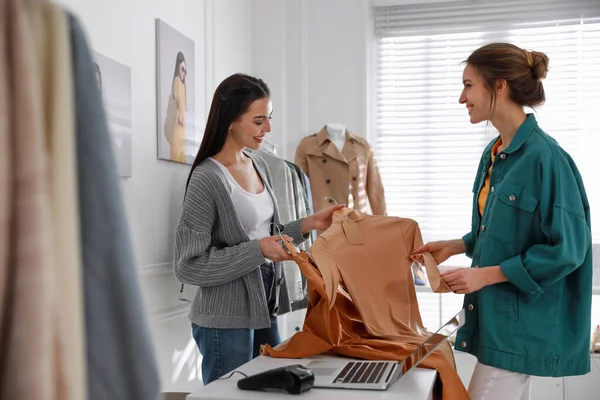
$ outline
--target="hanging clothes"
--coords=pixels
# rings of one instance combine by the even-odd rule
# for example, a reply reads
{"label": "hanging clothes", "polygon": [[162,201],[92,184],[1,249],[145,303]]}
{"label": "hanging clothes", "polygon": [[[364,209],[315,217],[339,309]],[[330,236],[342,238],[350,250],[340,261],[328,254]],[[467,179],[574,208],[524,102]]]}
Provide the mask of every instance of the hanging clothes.
{"label": "hanging clothes", "polygon": [[[62,399],[82,399],[86,397],[86,379],[85,334],[80,245],[80,234],[78,200],[77,164],[74,97],[74,87],[72,79],[71,47],[68,18],[64,12],[48,3],[42,3],[43,12],[38,20],[36,42],[40,59],[39,63],[47,92],[44,100],[46,113],[47,141],[51,166],[53,231],[56,281],[56,292],[58,309],[57,332],[61,355],[59,359],[65,375],[58,381],[64,380],[57,388],[57,398]],[[45,33],[41,28],[46,22]]]}
{"label": "hanging clothes", "polygon": [[295,190],[294,190],[297,206],[303,214],[305,209],[305,215],[310,215],[313,213],[311,200],[309,200],[310,189],[310,185],[308,179],[306,175],[299,166],[293,163],[286,160],[287,166],[293,171],[294,175],[294,184]]}
{"label": "hanging clothes", "polygon": [[[42,91],[39,81],[34,43],[27,38],[34,26],[23,2],[16,0],[5,0],[0,7],[0,102],[0,148],[3,153],[0,162],[4,164],[0,170],[0,263],[0,322],[0,399],[41,398],[55,398],[54,351],[55,326],[54,267],[51,237],[52,225],[50,184],[47,179],[49,172],[49,163],[45,140],[44,124],[41,108]],[[37,78],[20,80],[12,78],[19,75]],[[27,377],[23,376],[23,370],[27,370]]]}
{"label": "hanging clothes", "polygon": [[0,400],[24,399],[59,400],[160,398],[159,380],[138,286],[119,190],[119,186],[100,96],[95,85],[91,54],[77,21],[47,0],[0,0]]}
{"label": "hanging clothes", "polygon": [[[312,213],[307,202],[307,193],[304,181],[304,175],[300,168],[291,162],[283,160],[286,168],[287,168],[291,177],[291,185],[292,197],[287,201],[291,201],[295,210],[295,214],[300,218],[304,218],[310,216]],[[298,247],[308,252],[314,241],[312,234],[315,231],[311,231],[307,240]]]}
{"label": "hanging clothes", "polygon": [[257,154],[265,161],[273,179],[273,189],[278,205],[280,212],[280,216],[282,223],[287,223],[292,221],[298,219],[298,214],[296,205],[294,200],[293,177],[292,172],[287,166],[285,161],[271,152],[262,150],[256,151],[249,151],[254,154]]}
{"label": "hanging clothes", "polygon": [[[266,345],[261,348],[262,354],[274,357],[295,358],[307,357],[328,352],[355,358],[403,360],[431,334],[424,329],[419,311],[410,266],[413,260],[410,255],[413,249],[423,243],[417,222],[408,219],[360,214],[346,210],[334,214],[332,226],[319,236],[312,248],[312,256],[287,246],[309,282],[309,304],[303,330],[297,333],[287,342],[275,348]],[[439,374],[442,399],[469,399],[468,394],[456,371],[452,350],[446,342],[422,362],[421,366],[436,369]],[[448,292],[449,288],[441,280],[435,262],[429,253],[423,253],[431,287],[437,292]],[[349,213],[347,222],[344,213]]]}
{"label": "hanging clothes", "polygon": [[119,184],[119,180],[100,94],[95,86],[92,56],[83,31],[77,20],[70,16],[76,108],[79,190],[85,307],[85,315],[87,350],[88,400],[161,399],[160,381],[150,334],[139,286]]}
{"label": "hanging clothes", "polygon": [[4,0],[0,6],[0,99],[0,144],[5,154],[1,157],[5,163],[0,174],[0,295],[0,399],[86,399],[83,312],[80,277],[79,228],[78,222],[75,140],[73,101],[73,88],[70,71],[70,44],[67,19],[62,11],[45,1]]}
{"label": "hanging clothes", "polygon": [[[294,178],[293,173],[287,165],[285,161],[269,151],[261,150],[252,153],[258,154],[266,163],[271,175],[273,182],[273,189],[280,213],[280,220],[283,225],[300,218],[297,206],[293,180]],[[284,275],[290,301],[292,302],[302,301],[304,297],[302,289],[302,279],[300,271],[297,265],[292,261],[282,261]]]}
{"label": "hanging clothes", "polygon": [[[292,182],[294,197],[294,202],[297,212],[298,218],[304,218],[313,214],[313,213],[308,202],[308,194],[309,186],[307,182],[306,176],[298,166],[288,161],[284,161],[290,170],[292,175]],[[308,308],[308,283],[305,277],[300,274],[301,280],[301,284],[300,289],[302,293],[302,298],[298,301],[292,304],[292,309],[295,310]],[[298,247],[300,249],[309,252],[312,245],[316,237],[316,231],[311,231],[307,240]],[[293,263],[297,267],[293,261],[287,261]]]}

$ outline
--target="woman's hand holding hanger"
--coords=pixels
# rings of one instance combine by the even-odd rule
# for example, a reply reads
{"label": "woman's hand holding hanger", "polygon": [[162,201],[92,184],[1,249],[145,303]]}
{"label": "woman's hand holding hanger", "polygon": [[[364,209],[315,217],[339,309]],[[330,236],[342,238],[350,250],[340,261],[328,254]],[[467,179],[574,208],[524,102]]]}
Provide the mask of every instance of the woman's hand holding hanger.
{"label": "woman's hand holding hanger", "polygon": [[326,230],[331,226],[332,220],[332,216],[335,211],[343,209],[346,205],[342,204],[338,204],[333,206],[326,208],[305,218],[302,222],[302,234],[305,234],[313,230],[316,230],[322,232]]}
{"label": "woman's hand holding hanger", "polygon": [[259,240],[258,242],[264,257],[272,261],[276,262],[288,260],[292,259],[291,255],[282,247],[281,238],[289,242],[292,242],[292,240],[289,236],[285,235],[280,236],[276,235],[274,236],[270,236]]}
{"label": "woman's hand holding hanger", "polygon": [[[264,257],[275,262],[283,261],[292,259],[291,255],[283,248],[281,241],[282,238],[290,243],[294,241],[287,235],[276,235],[274,236],[266,237],[258,241]],[[340,204],[329,207],[303,219],[301,229],[303,235],[313,230],[324,231],[328,229],[332,222],[332,216],[335,211],[343,209],[346,205]]]}

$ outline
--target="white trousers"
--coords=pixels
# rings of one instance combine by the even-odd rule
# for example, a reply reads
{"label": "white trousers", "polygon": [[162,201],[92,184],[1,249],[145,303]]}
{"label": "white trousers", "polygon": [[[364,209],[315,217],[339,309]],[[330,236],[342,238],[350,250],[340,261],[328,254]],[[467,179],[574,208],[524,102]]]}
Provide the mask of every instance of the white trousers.
{"label": "white trousers", "polygon": [[469,384],[468,392],[472,400],[529,400],[531,388],[531,376],[501,369],[482,364],[477,362],[476,366]]}

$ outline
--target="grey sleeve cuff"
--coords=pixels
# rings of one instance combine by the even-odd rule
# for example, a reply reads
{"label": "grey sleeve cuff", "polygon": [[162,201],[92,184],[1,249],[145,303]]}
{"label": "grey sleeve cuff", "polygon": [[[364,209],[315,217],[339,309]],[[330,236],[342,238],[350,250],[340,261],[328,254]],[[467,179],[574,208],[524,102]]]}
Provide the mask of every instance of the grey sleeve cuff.
{"label": "grey sleeve cuff", "polygon": [[303,219],[298,219],[287,224],[283,226],[282,234],[285,234],[291,237],[294,243],[294,244],[298,245],[302,243],[309,238],[309,232],[302,236],[301,228]]}

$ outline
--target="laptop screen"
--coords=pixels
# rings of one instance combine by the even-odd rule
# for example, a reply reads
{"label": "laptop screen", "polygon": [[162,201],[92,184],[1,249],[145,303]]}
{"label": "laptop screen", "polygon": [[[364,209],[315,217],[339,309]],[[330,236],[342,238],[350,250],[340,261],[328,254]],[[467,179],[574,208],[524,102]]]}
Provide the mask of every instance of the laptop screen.
{"label": "laptop screen", "polygon": [[428,338],[426,340],[423,344],[417,347],[404,361],[403,369],[405,373],[419,364],[430,354],[461,327],[465,324],[465,310],[463,309],[446,323],[437,331]]}

